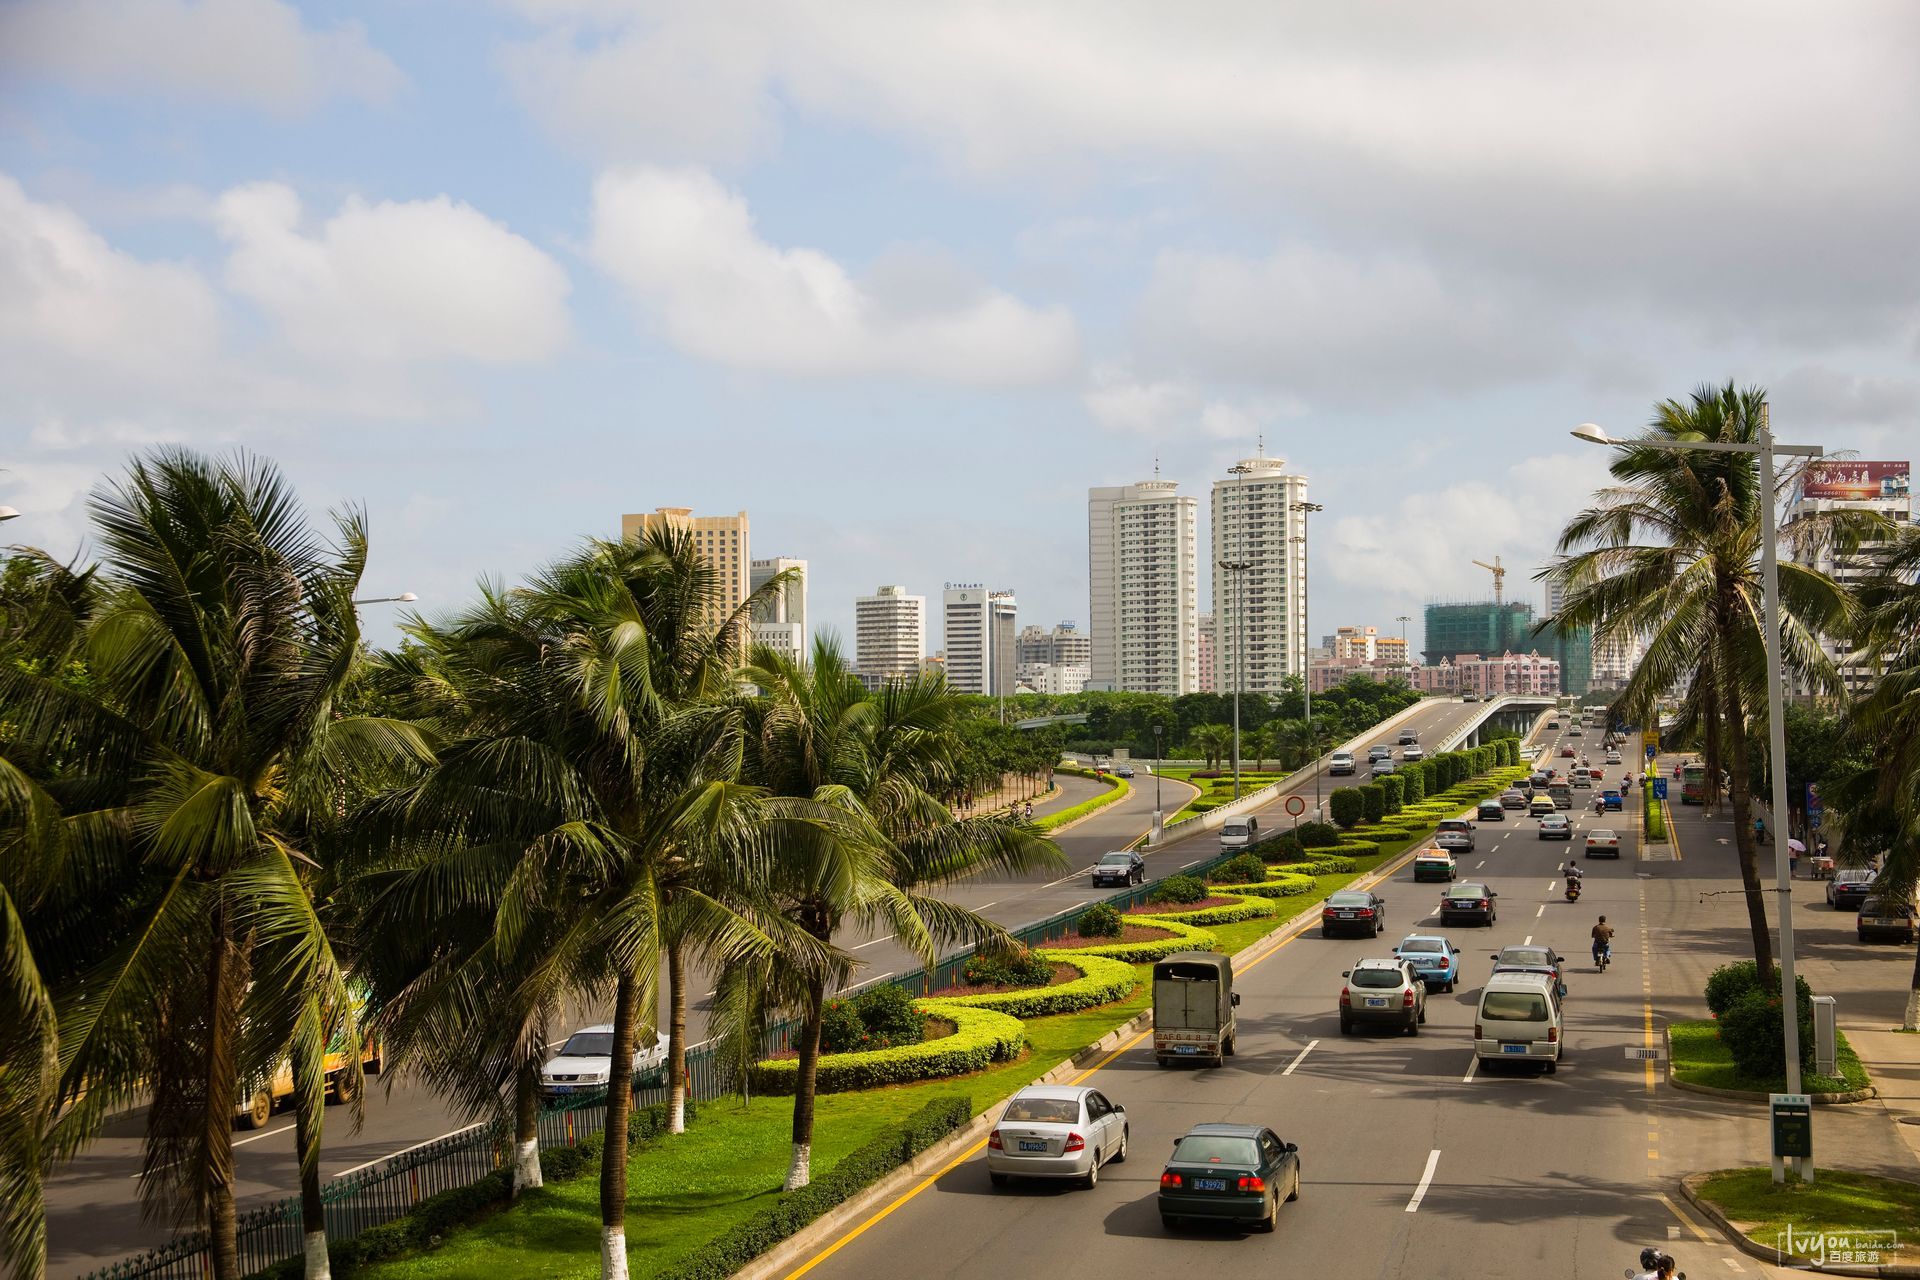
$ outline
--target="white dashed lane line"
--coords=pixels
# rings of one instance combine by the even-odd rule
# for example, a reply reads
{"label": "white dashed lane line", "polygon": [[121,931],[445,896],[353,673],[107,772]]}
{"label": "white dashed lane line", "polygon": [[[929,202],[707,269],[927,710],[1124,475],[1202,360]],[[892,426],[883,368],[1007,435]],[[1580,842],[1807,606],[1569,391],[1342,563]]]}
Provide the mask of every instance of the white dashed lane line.
{"label": "white dashed lane line", "polygon": [[1433,1149],[1430,1153],[1422,1176],[1406,1207],[1406,1212],[1411,1213],[1416,1212],[1429,1188],[1441,1153],[1439,1149]]}
{"label": "white dashed lane line", "polygon": [[1320,1041],[1316,1039],[1311,1041],[1305,1046],[1300,1051],[1285,1069],[1281,1072],[1281,1076],[1290,1076],[1312,1050]]}

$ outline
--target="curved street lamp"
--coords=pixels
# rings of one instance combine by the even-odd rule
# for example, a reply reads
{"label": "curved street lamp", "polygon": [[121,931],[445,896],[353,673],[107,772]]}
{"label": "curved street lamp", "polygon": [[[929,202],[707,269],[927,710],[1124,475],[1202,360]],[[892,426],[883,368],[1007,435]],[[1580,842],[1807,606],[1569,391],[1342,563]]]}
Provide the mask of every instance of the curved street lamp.
{"label": "curved street lamp", "polygon": [[357,598],[351,602],[358,605],[389,602],[410,603],[417,601],[418,597],[415,593],[408,591],[395,596],[383,597]]}

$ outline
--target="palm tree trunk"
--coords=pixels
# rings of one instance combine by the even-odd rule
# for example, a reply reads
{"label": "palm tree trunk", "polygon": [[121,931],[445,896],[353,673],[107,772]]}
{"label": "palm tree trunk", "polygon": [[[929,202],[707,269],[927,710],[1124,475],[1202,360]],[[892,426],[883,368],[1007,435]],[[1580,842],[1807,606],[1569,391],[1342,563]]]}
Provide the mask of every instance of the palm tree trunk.
{"label": "palm tree trunk", "polygon": [[799,1051],[792,1128],[792,1149],[790,1166],[782,1189],[792,1191],[809,1185],[811,1144],[813,1134],[817,1069],[821,1042],[825,983],[823,977],[815,976],[808,979],[804,1021]]}
{"label": "palm tree trunk", "polygon": [[[1756,965],[1763,981],[1770,981],[1773,970],[1770,929],[1757,864],[1757,849],[1751,825],[1752,810],[1750,789],[1748,736],[1742,703],[1723,670],[1722,699],[1731,777],[1730,797],[1736,845]],[[1789,909],[1790,904],[1783,899],[1780,910]]]}
{"label": "palm tree trunk", "polygon": [[300,1190],[305,1280],[331,1280],[324,1208],[319,1179],[319,1136],[321,1117],[315,1110],[302,1083],[315,1064],[300,1062],[310,1053],[296,1039],[294,1073],[295,1143],[300,1162]]}
{"label": "palm tree trunk", "polygon": [[543,1172],[539,1154],[538,1123],[540,1100],[539,1065],[530,1061],[522,1064],[516,1073],[515,1088],[515,1150],[511,1194],[516,1197],[524,1190],[543,1186]]}
{"label": "palm tree trunk", "polygon": [[232,1132],[239,1068],[236,1057],[239,1012],[246,985],[245,958],[232,934],[232,924],[226,903],[217,899],[212,912],[212,941],[208,985],[208,1037],[205,1085],[205,1207],[214,1280],[240,1280],[237,1252],[237,1216],[234,1195]]}
{"label": "palm tree trunk", "polygon": [[685,948],[677,938],[668,943],[666,950],[670,983],[667,1069],[669,1093],[669,1134],[683,1134],[685,1127],[686,1079],[686,1026],[688,1002],[685,987]]}
{"label": "palm tree trunk", "polygon": [[602,1219],[601,1258],[601,1280],[626,1280],[629,1274],[624,1227],[625,1204],[627,1191],[628,1139],[638,991],[632,972],[622,973],[617,986],[613,1031],[612,1058],[607,1095],[607,1110],[600,1180],[600,1207]]}

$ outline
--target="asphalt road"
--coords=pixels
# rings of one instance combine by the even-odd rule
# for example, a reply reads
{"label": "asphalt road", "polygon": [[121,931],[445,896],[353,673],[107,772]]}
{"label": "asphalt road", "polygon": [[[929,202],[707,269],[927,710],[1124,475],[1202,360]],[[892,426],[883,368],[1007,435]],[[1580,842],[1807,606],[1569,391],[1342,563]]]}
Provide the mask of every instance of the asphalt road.
{"label": "asphalt road", "polygon": [[[1753,1124],[1729,1122],[1723,1107],[1655,1085],[1652,1069],[1624,1053],[1652,1042],[1656,1003],[1696,1017],[1704,968],[1740,951],[1736,901],[1703,897],[1735,874],[1717,844],[1691,862],[1640,858],[1636,812],[1600,817],[1575,809],[1575,852],[1589,827],[1610,825],[1624,837],[1621,861],[1590,864],[1579,904],[1564,902],[1559,871],[1570,845],[1539,840],[1531,820],[1483,825],[1460,874],[1487,880],[1501,895],[1492,927],[1440,929],[1431,913],[1439,890],[1401,870],[1380,886],[1391,928],[1376,942],[1324,939],[1313,929],[1240,972],[1240,1052],[1223,1068],[1157,1069],[1147,1036],[1082,1077],[1128,1108],[1133,1154],[1090,1191],[1033,1185],[994,1190],[976,1151],[822,1259],[806,1274],[822,1278],[895,1274],[906,1257],[919,1277],[1042,1275],[1065,1278],[1171,1274],[1531,1277],[1617,1276],[1647,1243],[1670,1249],[1695,1276],[1761,1274],[1764,1269],[1726,1247],[1697,1240],[1698,1225],[1668,1206],[1677,1150],[1751,1146]],[[1283,1207],[1274,1237],[1198,1227],[1171,1235],[1160,1226],[1155,1200],[1160,1161],[1178,1135],[1199,1121],[1263,1122],[1300,1147],[1305,1183],[1301,1200]],[[1556,1075],[1478,1068],[1471,1049],[1471,1019],[1493,950],[1532,939],[1569,956],[1568,1057]],[[1336,1013],[1342,970],[1415,930],[1453,936],[1466,962],[1457,994],[1431,996],[1428,1023],[1416,1038],[1379,1030],[1341,1036]],[[1613,966],[1598,974],[1589,960],[1588,928],[1601,913],[1617,926]],[[1691,910],[1685,967],[1668,964],[1672,919]]]}

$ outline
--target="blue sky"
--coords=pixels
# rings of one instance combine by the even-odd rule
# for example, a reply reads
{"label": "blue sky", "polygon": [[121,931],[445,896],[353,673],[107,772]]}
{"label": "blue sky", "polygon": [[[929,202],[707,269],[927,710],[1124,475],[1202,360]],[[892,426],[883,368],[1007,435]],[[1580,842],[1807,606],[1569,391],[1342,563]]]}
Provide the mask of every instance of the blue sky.
{"label": "blue sky", "polygon": [[1877,458],[1920,447],[1920,257],[1911,246],[1920,189],[1920,11],[1903,4],[1613,4],[1582,12],[1514,5],[1008,3],[948,6],[591,0],[295,5],[273,0],[8,0],[0,15],[0,500],[26,513],[6,533],[67,555],[83,546],[86,491],[137,448],[165,440],[278,458],[313,508],[362,503],[375,533],[369,588],[452,608],[482,574],[512,579],[635,509],[749,510],[755,554],[808,557],[815,623],[850,632],[852,598],[888,581],[933,594],[948,579],[1014,587],[1026,621],[1085,620],[1085,488],[1164,474],[1198,495],[1261,435],[1328,508],[1314,528],[1313,627],[1391,623],[1428,600],[1484,593],[1473,557],[1535,567],[1606,462],[1564,430],[1588,418],[1625,430],[1706,379],[1768,385],[1781,433]]}

